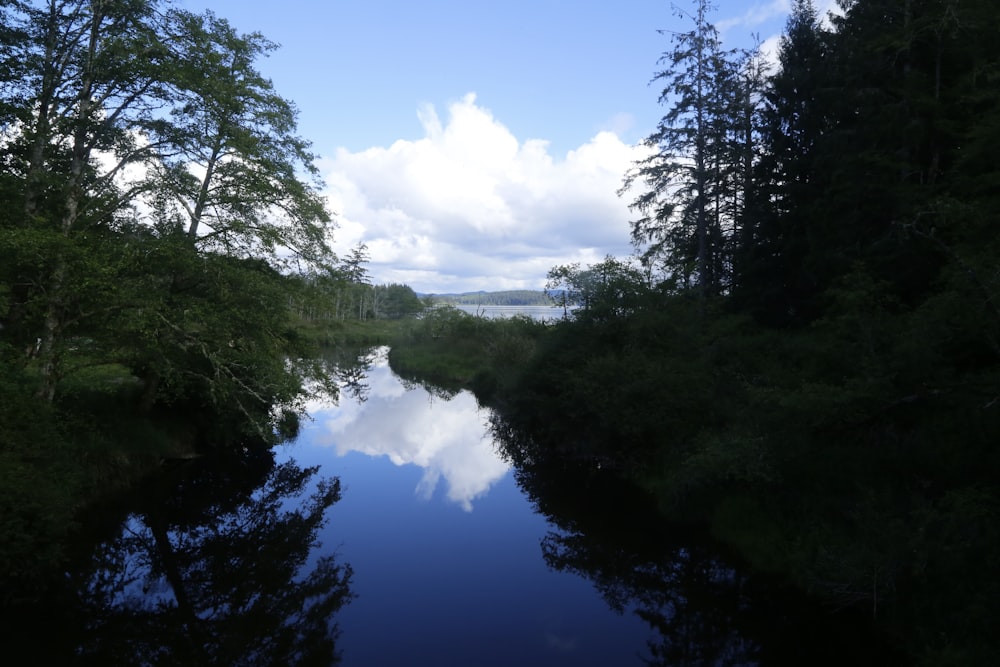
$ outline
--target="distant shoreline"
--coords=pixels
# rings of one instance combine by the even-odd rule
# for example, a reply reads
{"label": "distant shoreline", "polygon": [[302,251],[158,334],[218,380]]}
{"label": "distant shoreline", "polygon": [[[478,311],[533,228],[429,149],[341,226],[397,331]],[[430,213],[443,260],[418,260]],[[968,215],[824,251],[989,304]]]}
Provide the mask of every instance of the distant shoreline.
{"label": "distant shoreline", "polygon": [[489,292],[482,291],[453,294],[418,294],[422,298],[432,298],[435,303],[472,306],[553,306],[552,299],[542,290],[505,290]]}

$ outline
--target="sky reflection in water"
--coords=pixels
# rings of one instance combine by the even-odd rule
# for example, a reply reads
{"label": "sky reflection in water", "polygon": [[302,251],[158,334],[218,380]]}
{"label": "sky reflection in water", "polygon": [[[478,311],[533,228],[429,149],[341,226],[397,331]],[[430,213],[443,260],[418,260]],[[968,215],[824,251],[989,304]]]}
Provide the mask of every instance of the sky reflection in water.
{"label": "sky reflection in water", "polygon": [[341,396],[340,405],[316,409],[312,414],[315,420],[313,444],[334,449],[339,457],[354,451],[374,457],[385,456],[397,466],[412,464],[423,470],[415,491],[421,498],[430,499],[443,478],[447,498],[467,511],[473,511],[473,501],[483,495],[509,471],[510,466],[499,458],[487,429],[488,412],[478,408],[475,398],[469,392],[462,392],[448,400],[432,396],[421,390],[408,391],[388,367],[384,349],[376,358],[367,380],[368,388],[367,401],[363,403]]}
{"label": "sky reflection in water", "polygon": [[474,397],[463,392],[448,400],[432,396],[422,388],[407,389],[388,369],[384,354],[376,358],[365,382],[367,401],[357,402],[345,391],[338,406],[312,406],[314,421],[305,423],[297,441],[279,451],[279,458],[292,457],[302,465],[321,465],[320,475],[340,477],[344,497],[331,511],[319,540],[353,568],[352,590],[358,597],[338,614],[345,665],[637,665],[650,633],[647,625],[632,615],[613,612],[586,578],[549,569],[542,556],[541,539],[553,529],[520,490],[487,433],[488,411],[478,409]]}

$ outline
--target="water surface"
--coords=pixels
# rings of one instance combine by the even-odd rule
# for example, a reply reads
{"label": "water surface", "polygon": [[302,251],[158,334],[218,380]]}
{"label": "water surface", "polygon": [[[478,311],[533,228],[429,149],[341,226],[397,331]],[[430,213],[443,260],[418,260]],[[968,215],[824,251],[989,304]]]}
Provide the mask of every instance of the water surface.
{"label": "water surface", "polygon": [[382,350],[369,370],[364,402],[343,395],[338,406],[314,406],[314,422],[280,454],[304,465],[320,464],[325,475],[339,475],[344,487],[344,499],[331,509],[320,541],[337,547],[337,558],[352,564],[355,600],[338,615],[344,664],[511,665],[636,665],[650,633],[642,620],[611,610],[591,584],[578,576],[550,569],[542,557],[540,543],[552,528],[524,496],[488,432],[488,411],[479,409],[473,396],[466,391],[445,399],[419,387],[406,387],[388,370]]}
{"label": "water surface", "polygon": [[489,319],[518,316],[524,316],[543,321],[561,320],[564,316],[564,309],[553,306],[535,305],[503,306],[489,305],[479,306],[462,304],[455,307],[469,314],[485,317]]}
{"label": "water surface", "polygon": [[838,615],[775,581],[740,568],[703,534],[666,523],[646,496],[594,462],[568,460],[539,449],[485,409],[467,391],[452,395],[402,383],[388,368],[384,348],[365,359],[367,380],[351,383],[337,406],[313,406],[314,422],[282,454],[342,479],[345,498],[332,508],[320,541],[336,547],[336,558],[352,564],[354,601],[338,613],[344,665],[845,665],[899,664],[898,658],[874,638],[862,615]]}

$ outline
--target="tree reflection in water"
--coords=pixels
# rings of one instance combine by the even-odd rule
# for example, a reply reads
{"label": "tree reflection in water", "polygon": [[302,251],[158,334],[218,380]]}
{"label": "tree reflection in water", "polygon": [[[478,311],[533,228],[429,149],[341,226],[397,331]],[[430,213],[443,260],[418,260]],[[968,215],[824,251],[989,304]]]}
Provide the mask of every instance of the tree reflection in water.
{"label": "tree reflection in water", "polygon": [[740,615],[746,611],[750,601],[744,593],[745,579],[713,556],[700,550],[680,547],[660,553],[656,559],[629,548],[611,548],[580,533],[568,534],[549,533],[542,545],[545,561],[554,569],[573,572],[592,580],[608,604],[619,612],[631,610],[650,625],[657,635],[648,645],[650,665],[758,665],[760,646],[742,633]]}
{"label": "tree reflection in water", "polygon": [[228,456],[197,462],[197,471],[189,471],[143,497],[116,538],[103,542],[92,552],[88,568],[71,576],[80,616],[87,620],[76,654],[83,664],[201,665],[334,664],[339,661],[335,612],[352,599],[350,565],[338,565],[332,555],[309,560],[327,509],[340,499],[340,480],[315,479],[318,468],[301,468],[292,461],[275,466],[271,451],[245,451],[240,457]]}
{"label": "tree reflection in water", "polygon": [[349,351],[340,349],[329,352],[326,360],[332,375],[336,378],[341,391],[351,399],[360,403],[367,401],[371,388],[368,378],[374,366],[381,356],[385,355],[384,348],[375,347]]}
{"label": "tree reflection in water", "polygon": [[620,613],[633,613],[647,622],[653,633],[642,658],[650,665],[701,666],[897,664],[883,643],[875,641],[864,620],[854,616],[838,616],[771,578],[734,566],[735,561],[699,530],[666,522],[647,496],[612,472],[614,461],[585,459],[570,432],[560,442],[540,444],[512,422],[494,415],[491,428],[503,455],[515,466],[515,479],[537,509],[556,527],[542,541],[543,558],[552,569],[574,573],[591,581],[610,607]]}

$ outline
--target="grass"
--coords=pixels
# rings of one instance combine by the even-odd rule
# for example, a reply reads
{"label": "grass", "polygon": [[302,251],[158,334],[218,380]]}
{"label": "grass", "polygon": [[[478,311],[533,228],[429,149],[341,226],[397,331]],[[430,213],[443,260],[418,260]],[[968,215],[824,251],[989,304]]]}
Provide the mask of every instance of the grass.
{"label": "grass", "polygon": [[480,399],[487,399],[500,387],[509,384],[535,352],[538,340],[547,329],[548,324],[526,317],[519,317],[491,319],[472,315],[451,307],[438,307],[411,322],[391,340],[390,363],[394,371],[411,379],[427,380],[448,389],[475,388]]}

